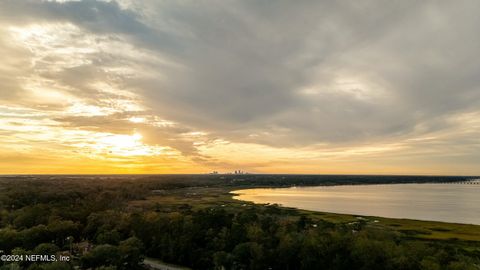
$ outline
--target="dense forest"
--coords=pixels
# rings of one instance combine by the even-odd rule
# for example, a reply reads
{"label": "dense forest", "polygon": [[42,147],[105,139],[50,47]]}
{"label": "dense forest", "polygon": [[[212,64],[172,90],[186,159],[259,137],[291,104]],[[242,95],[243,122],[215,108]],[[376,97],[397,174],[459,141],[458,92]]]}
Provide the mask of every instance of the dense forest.
{"label": "dense forest", "polygon": [[420,240],[371,225],[367,219],[358,219],[354,222],[334,222],[299,211],[271,205],[254,205],[232,200],[227,192],[235,188],[259,186],[322,185],[367,183],[448,182],[469,180],[463,177],[415,177],[343,176],[219,175],[165,176],[13,176],[0,178],[0,255],[59,254],[72,258],[67,262],[52,262],[48,263],[27,261],[10,262],[3,260],[0,269],[90,269],[144,269],[150,266],[142,262],[145,257],[156,258],[165,262],[186,266],[195,269],[366,269],[480,269],[480,242]]}

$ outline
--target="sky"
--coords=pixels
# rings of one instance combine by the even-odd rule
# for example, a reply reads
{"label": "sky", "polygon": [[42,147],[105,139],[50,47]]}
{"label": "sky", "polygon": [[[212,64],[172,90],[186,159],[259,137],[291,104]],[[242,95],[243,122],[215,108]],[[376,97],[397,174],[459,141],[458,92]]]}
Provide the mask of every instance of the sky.
{"label": "sky", "polygon": [[476,1],[312,1],[156,0],[79,1],[1,0],[0,6],[0,174],[62,173],[205,173],[213,171],[226,172],[240,170],[255,173],[480,175],[480,34],[480,3]]}

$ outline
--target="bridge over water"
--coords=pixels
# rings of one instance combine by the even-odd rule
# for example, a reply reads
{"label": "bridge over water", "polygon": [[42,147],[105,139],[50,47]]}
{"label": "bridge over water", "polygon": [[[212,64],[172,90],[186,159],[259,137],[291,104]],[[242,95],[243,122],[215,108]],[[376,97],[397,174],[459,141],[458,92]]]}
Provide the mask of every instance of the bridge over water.
{"label": "bridge over water", "polygon": [[472,179],[472,180],[457,182],[446,182],[443,184],[456,184],[473,185],[480,185],[480,179]]}

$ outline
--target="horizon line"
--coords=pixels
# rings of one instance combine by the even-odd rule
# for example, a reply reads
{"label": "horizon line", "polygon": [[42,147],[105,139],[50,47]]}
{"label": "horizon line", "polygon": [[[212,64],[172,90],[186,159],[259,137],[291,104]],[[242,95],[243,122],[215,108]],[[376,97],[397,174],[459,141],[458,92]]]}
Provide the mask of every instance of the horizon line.
{"label": "horizon line", "polygon": [[391,176],[428,177],[480,177],[480,175],[452,175],[430,174],[336,174],[320,173],[316,174],[308,173],[246,173],[242,174],[228,173],[219,173],[215,174],[211,173],[120,173],[116,174],[96,173],[23,173],[1,174],[0,172],[0,177],[9,176],[157,176],[190,175],[201,175],[203,176],[208,175],[212,176],[219,175],[237,175],[235,176],[244,175],[268,175],[301,176]]}

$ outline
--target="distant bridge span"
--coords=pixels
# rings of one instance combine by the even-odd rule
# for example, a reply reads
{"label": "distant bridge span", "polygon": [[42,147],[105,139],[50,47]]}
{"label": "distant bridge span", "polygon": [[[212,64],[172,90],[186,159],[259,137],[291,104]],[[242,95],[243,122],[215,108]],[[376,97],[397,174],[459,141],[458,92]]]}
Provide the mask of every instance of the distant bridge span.
{"label": "distant bridge span", "polygon": [[446,182],[443,184],[455,184],[472,185],[480,185],[480,179],[475,179],[471,180],[458,182]]}

